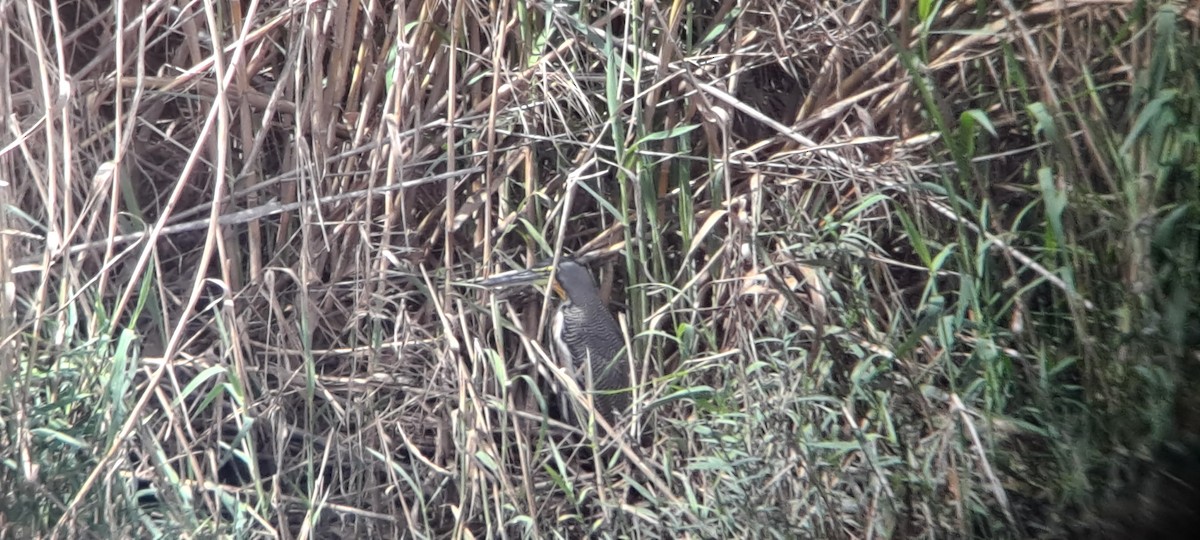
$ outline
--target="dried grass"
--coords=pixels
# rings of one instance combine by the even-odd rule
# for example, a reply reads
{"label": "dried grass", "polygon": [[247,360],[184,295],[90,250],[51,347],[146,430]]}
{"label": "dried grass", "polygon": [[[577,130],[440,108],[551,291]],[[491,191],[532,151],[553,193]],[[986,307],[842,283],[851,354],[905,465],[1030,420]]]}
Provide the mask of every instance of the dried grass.
{"label": "dried grass", "polygon": [[[0,3],[1,203],[4,297],[0,373],[4,377],[0,537],[184,536],[293,537],[1014,537],[1061,534],[1088,517],[1096,454],[1124,444],[1080,439],[1077,409],[1133,403],[1099,395],[1138,387],[1109,368],[1097,344],[1114,324],[1096,305],[1154,308],[1105,285],[1105,243],[1083,236],[1114,208],[1088,202],[1121,194],[1127,181],[1098,109],[1134,101],[1152,20],[1131,2],[948,3],[922,18],[917,5],[868,2],[511,2],[268,2]],[[541,296],[503,301],[464,285],[465,280],[556,252],[573,253],[597,269],[604,294],[618,303],[644,383],[637,388],[647,441],[594,428],[580,447],[543,419],[547,301]],[[1022,218],[1032,211],[1055,222],[1053,200],[1026,162],[1056,165],[1051,186],[1076,193],[1054,249]],[[1116,274],[1134,284],[1163,269],[1120,256]],[[1180,33],[1196,37],[1196,8],[1176,9]],[[1157,358],[1193,358],[1165,348]]]}

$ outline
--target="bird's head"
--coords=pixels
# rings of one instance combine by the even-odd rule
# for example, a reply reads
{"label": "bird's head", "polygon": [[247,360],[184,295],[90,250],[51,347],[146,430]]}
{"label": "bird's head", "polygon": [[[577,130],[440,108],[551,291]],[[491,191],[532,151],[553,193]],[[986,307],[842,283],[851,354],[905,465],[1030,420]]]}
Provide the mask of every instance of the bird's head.
{"label": "bird's head", "polygon": [[476,281],[475,284],[486,288],[497,289],[526,285],[549,286],[556,295],[573,303],[582,302],[598,295],[598,291],[590,273],[586,268],[573,260],[563,258],[555,266],[552,259],[540,261],[529,269],[509,271],[494,275],[488,278]]}

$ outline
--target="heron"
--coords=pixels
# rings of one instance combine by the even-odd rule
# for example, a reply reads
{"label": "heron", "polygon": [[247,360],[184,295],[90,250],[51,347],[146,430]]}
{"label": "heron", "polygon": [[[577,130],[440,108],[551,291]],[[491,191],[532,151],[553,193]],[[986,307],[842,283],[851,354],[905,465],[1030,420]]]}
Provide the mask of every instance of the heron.
{"label": "heron", "polygon": [[[624,359],[625,339],[617,322],[601,298],[591,272],[573,259],[561,258],[556,265],[552,260],[539,263],[529,269],[504,272],[476,282],[480,286],[493,289],[532,285],[549,287],[560,300],[551,329],[560,364],[571,374],[582,389],[590,390],[595,411],[612,426],[617,427],[627,415],[631,404],[630,383],[630,370]],[[577,423],[568,406],[564,411],[569,422]]]}

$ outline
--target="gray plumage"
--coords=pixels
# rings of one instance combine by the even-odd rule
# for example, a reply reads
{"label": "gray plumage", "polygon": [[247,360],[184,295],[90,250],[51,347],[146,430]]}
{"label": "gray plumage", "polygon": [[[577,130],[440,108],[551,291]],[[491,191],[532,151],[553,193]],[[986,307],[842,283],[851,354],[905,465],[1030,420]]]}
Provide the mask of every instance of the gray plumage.
{"label": "gray plumage", "polygon": [[572,363],[566,368],[572,371],[581,388],[588,391],[589,367],[593,402],[596,412],[604,417],[610,425],[617,427],[626,416],[630,403],[630,369],[624,351],[625,341],[618,324],[600,297],[588,269],[572,261],[562,260],[557,268],[556,279],[561,287],[556,287],[565,297],[556,314],[554,334],[561,361]]}

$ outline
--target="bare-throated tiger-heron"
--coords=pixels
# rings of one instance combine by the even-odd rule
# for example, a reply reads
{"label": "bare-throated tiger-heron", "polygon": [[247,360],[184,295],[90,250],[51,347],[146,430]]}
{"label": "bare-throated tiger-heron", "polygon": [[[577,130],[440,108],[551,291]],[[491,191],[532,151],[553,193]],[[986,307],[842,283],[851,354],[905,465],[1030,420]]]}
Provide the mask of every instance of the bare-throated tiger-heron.
{"label": "bare-throated tiger-heron", "polygon": [[[552,261],[543,261],[531,269],[506,272],[476,282],[477,285],[496,289],[524,285],[548,285],[561,300],[551,328],[560,361],[583,390],[590,391],[594,408],[612,427],[617,428],[627,416],[631,402],[629,365],[626,361],[624,337],[617,322],[601,298],[595,282],[586,267],[570,259],[561,259],[555,266]],[[572,407],[568,404],[563,412],[568,422],[579,423],[571,413]]]}

